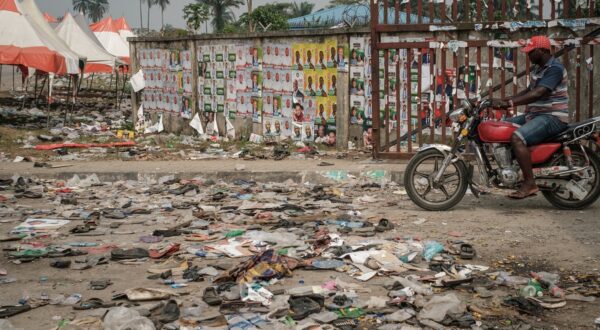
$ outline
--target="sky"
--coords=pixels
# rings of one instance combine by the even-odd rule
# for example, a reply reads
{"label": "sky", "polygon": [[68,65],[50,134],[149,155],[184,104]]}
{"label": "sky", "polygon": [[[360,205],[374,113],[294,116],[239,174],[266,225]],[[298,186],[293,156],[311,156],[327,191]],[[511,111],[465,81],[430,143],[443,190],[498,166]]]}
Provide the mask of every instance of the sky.
{"label": "sky", "polygon": [[[124,15],[129,24],[134,28],[140,28],[139,0],[108,0],[110,6],[108,14],[116,18]],[[185,28],[185,23],[183,19],[183,8],[186,4],[194,2],[193,0],[171,0],[171,5],[166,9],[164,14],[165,24],[170,24],[175,27],[181,28]],[[35,0],[42,12],[47,12],[56,17],[63,16],[66,11],[73,11],[72,0]],[[150,28],[157,30],[161,28],[161,14],[160,7],[155,6],[151,8],[150,17]],[[329,1],[309,0],[304,1],[316,3],[315,10],[318,10],[326,5]],[[253,0],[253,6],[255,7],[269,3],[273,3],[273,0]],[[237,18],[247,10],[246,4],[233,11]],[[144,5],[143,18],[144,22],[144,26],[146,26],[147,15],[146,6]],[[289,1],[280,1],[283,2],[291,2]]]}

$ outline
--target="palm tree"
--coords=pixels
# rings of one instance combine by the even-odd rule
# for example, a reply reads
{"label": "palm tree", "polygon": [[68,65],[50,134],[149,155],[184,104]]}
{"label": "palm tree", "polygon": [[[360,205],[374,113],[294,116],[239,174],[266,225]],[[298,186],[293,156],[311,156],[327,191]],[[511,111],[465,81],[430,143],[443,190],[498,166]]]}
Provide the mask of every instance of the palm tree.
{"label": "palm tree", "polygon": [[147,30],[149,33],[150,29],[150,11],[152,6],[158,2],[158,0],[146,0],[147,6]]}
{"label": "palm tree", "polygon": [[75,11],[80,12],[85,15],[89,12],[93,2],[93,0],[73,0],[72,3],[73,3],[73,7]]}
{"label": "palm tree", "polygon": [[108,0],[92,0],[92,4],[89,11],[88,16],[92,21],[96,22],[102,19],[103,16],[105,15],[109,8],[109,5]]}
{"label": "palm tree", "polygon": [[145,0],[139,0],[140,19],[140,31],[143,31],[143,16],[142,5],[144,1]]}
{"label": "palm tree", "polygon": [[290,12],[290,18],[300,17],[311,14],[314,8],[315,4],[304,1],[300,2],[301,3],[294,2],[291,7]]}
{"label": "palm tree", "polygon": [[232,11],[232,8],[238,8],[244,4],[244,0],[197,0],[197,2],[202,3],[206,5],[211,9],[211,13],[213,18],[211,23],[215,32],[222,32],[224,28],[227,23],[231,23],[235,21],[235,17]]}
{"label": "palm tree", "polygon": [[157,0],[157,4],[161,7],[161,30],[164,30],[164,12],[167,6],[170,5],[170,0]]}

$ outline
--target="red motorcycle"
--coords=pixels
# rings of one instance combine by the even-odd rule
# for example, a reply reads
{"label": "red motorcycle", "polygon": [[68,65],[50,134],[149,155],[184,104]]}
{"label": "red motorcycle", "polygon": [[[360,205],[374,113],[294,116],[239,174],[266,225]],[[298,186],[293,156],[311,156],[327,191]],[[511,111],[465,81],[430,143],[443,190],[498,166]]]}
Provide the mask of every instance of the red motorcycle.
{"label": "red motorcycle", "polygon": [[[448,115],[453,123],[455,135],[451,146],[438,144],[426,145],[419,149],[408,165],[404,177],[404,183],[408,195],[414,203],[426,210],[437,211],[450,209],[462,200],[469,186],[476,198],[483,191],[493,187],[508,189],[516,189],[522,181],[519,166],[514,157],[510,140],[511,136],[518,126],[509,122],[486,121],[481,114],[492,105],[490,100],[484,100],[477,105],[473,102],[465,100],[458,109]],[[600,144],[600,134],[596,131],[600,126],[600,116],[581,122],[570,124],[565,131],[543,143],[529,148],[531,155],[535,180],[544,197],[554,206],[563,209],[583,209],[594,203],[600,196],[600,156],[588,146]],[[475,179],[476,172],[478,176],[476,184]]]}

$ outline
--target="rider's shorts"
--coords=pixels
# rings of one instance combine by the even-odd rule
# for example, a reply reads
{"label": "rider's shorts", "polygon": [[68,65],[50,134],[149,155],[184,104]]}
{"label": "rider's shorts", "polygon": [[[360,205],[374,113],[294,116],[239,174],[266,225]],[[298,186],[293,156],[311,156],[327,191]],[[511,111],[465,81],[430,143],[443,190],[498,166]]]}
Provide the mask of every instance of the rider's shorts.
{"label": "rider's shorts", "polygon": [[566,129],[568,125],[555,116],[547,114],[538,114],[534,115],[520,115],[505,120],[521,126],[514,133],[524,142],[526,146],[531,146],[539,144],[561,133]]}

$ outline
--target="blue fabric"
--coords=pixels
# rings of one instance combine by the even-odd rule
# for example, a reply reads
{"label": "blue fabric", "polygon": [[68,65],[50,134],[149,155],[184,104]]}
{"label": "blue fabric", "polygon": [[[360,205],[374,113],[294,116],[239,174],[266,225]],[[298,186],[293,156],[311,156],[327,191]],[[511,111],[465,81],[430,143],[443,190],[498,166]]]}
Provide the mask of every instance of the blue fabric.
{"label": "blue fabric", "polygon": [[514,133],[524,142],[526,146],[531,146],[539,144],[561,133],[566,129],[568,125],[555,116],[544,114],[539,114],[535,115],[521,115],[505,120],[521,126]]}

